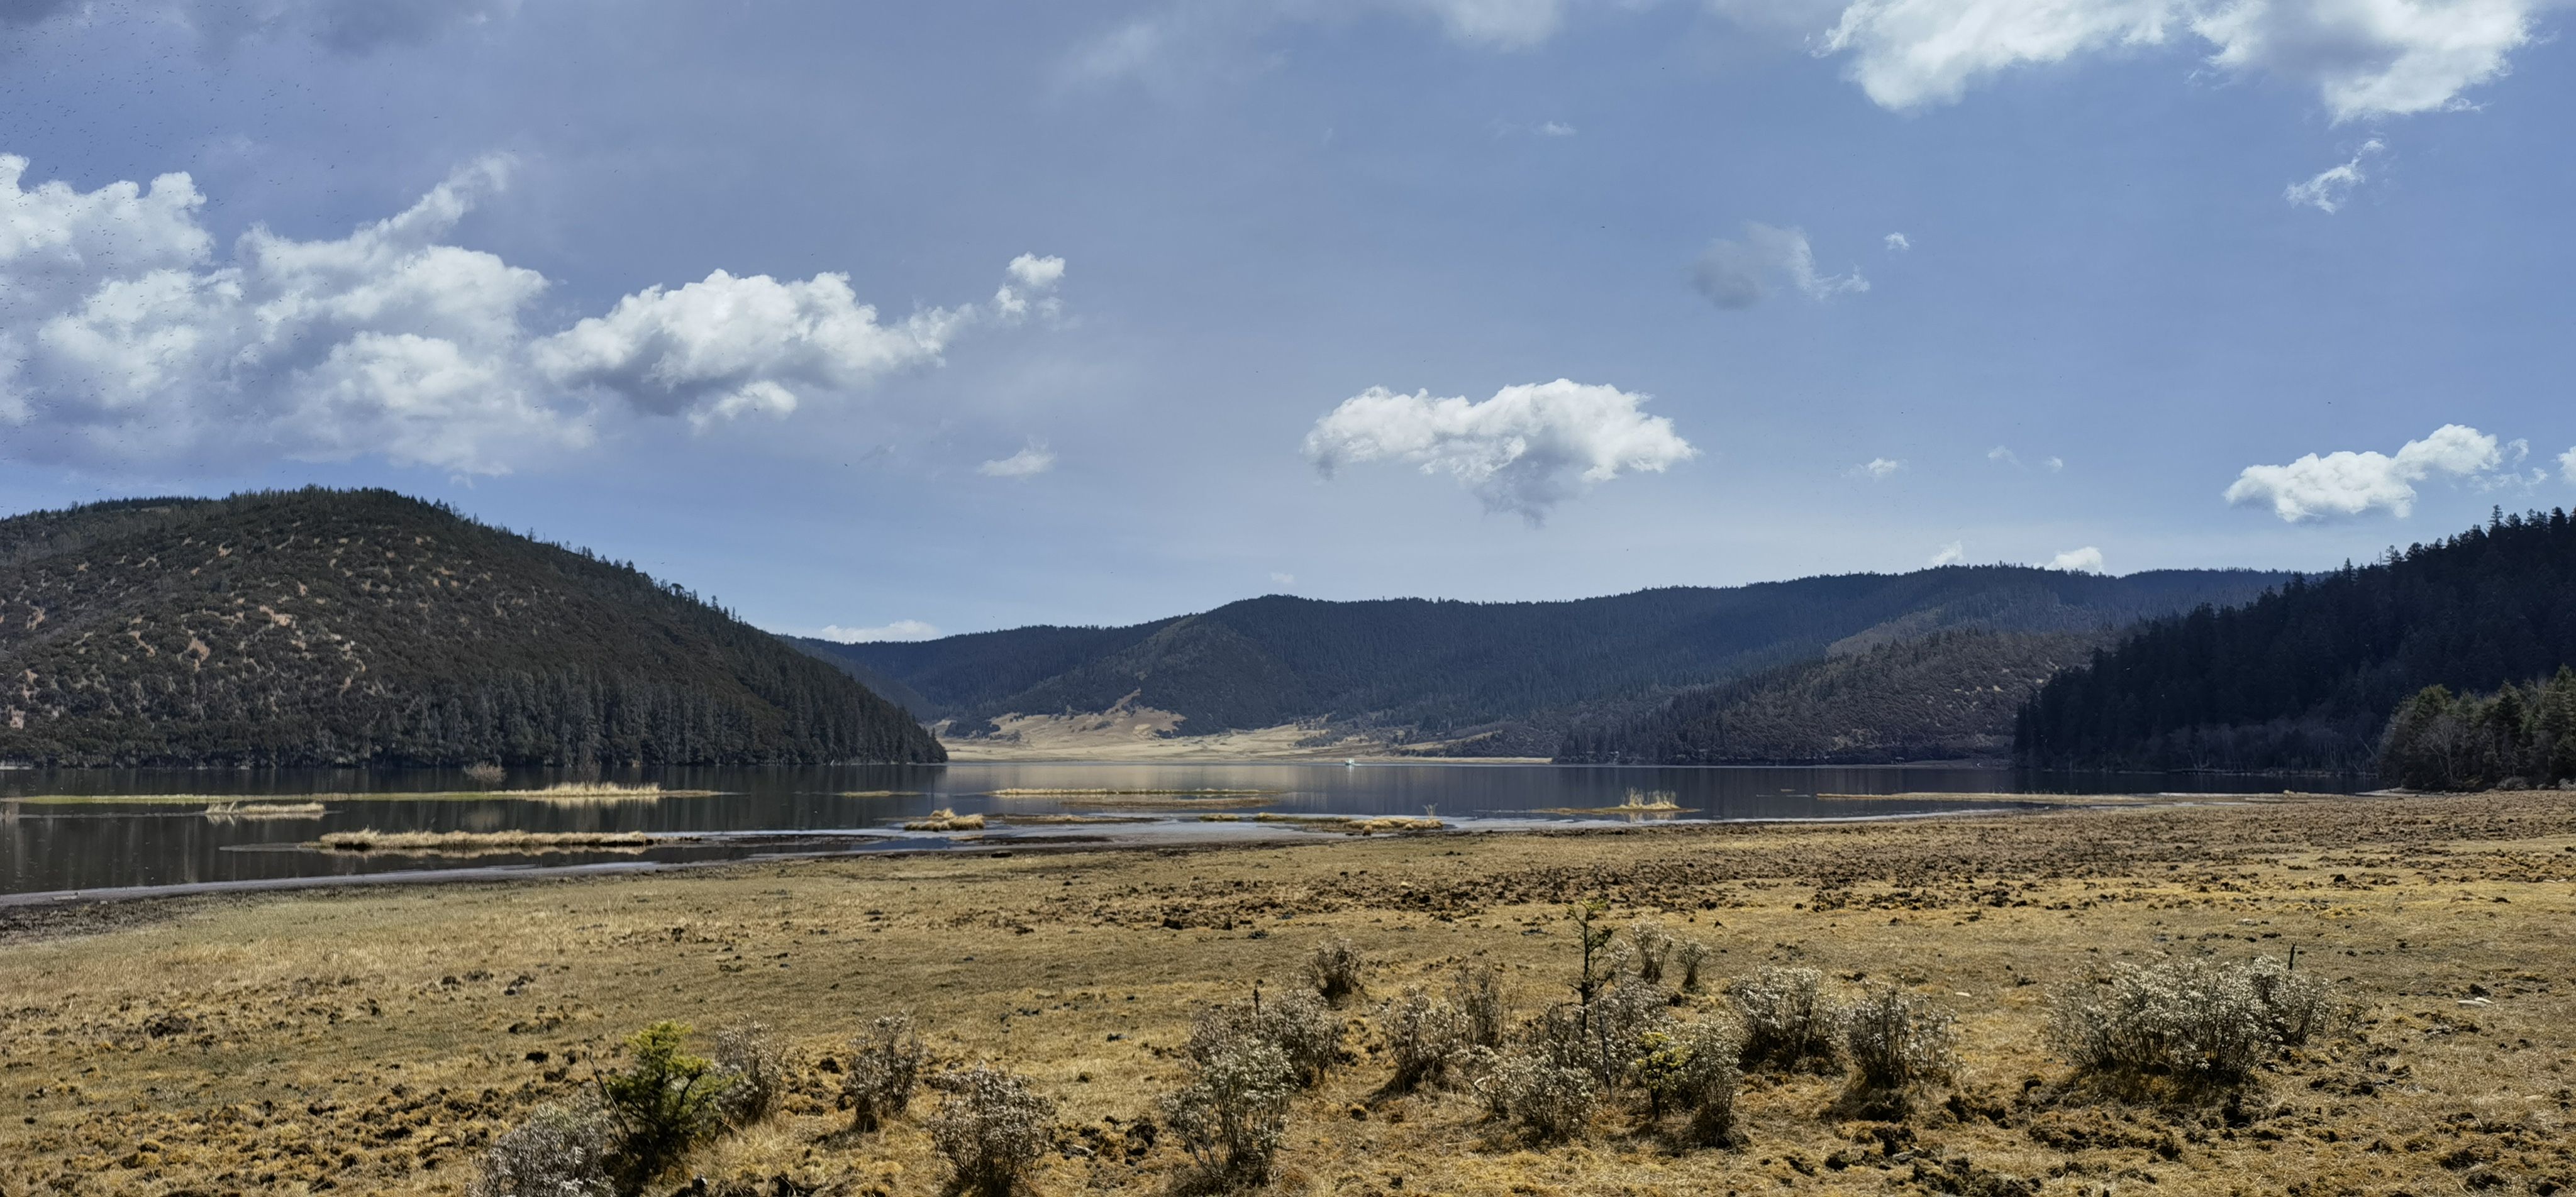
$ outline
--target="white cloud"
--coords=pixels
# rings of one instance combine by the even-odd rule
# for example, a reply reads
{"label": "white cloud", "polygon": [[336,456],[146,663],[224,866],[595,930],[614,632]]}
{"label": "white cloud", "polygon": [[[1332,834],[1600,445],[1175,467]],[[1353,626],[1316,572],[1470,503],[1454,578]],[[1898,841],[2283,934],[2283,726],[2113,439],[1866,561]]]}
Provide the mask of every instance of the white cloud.
{"label": "white cloud", "polygon": [[2103,554],[2099,548],[2092,546],[2086,546],[2059,553],[2052,559],[2047,568],[2073,572],[2101,572],[2104,562]]}
{"label": "white cloud", "polygon": [[2061,457],[2051,456],[2043,463],[2046,469],[2053,473],[2062,472],[2065,466],[2065,462]]}
{"label": "white cloud", "polygon": [[1023,253],[1006,266],[1006,281],[998,289],[992,302],[996,317],[1007,323],[1024,319],[1033,307],[1042,316],[1051,319],[1061,315],[1061,301],[1053,293],[1062,280],[1066,267],[1064,258]]}
{"label": "white cloud", "polygon": [[[467,474],[491,474],[594,442],[600,422],[632,412],[683,416],[699,426],[751,412],[784,416],[810,395],[854,392],[895,371],[935,364],[956,336],[981,321],[1009,322],[1010,304],[927,310],[886,325],[838,273],[787,281],[721,272],[675,289],[651,288],[553,335],[536,335],[522,323],[550,283],[537,272],[443,241],[481,197],[508,184],[510,160],[489,157],[458,171],[405,211],[329,240],[300,241],[255,225],[221,262],[198,214],[206,202],[185,173],[79,193],[59,181],[23,188],[26,159],[0,154],[0,426],[11,429],[0,453],[31,460],[110,468],[344,459],[364,455]],[[1051,302],[1062,260],[1026,257],[1012,263],[1004,290],[1021,306]]]}
{"label": "white cloud", "polygon": [[827,625],[819,632],[820,638],[847,644],[852,643],[887,641],[912,641],[933,639],[940,636],[940,630],[934,625],[916,619],[899,619],[882,626],[846,628],[838,625]]}
{"label": "white cloud", "polygon": [[978,466],[977,473],[990,477],[1023,478],[1047,472],[1053,467],[1056,456],[1041,443],[1033,441],[1010,457],[986,461]]}
{"label": "white cloud", "polygon": [[1989,450],[1986,455],[1988,460],[2018,467],[2021,463],[2020,459],[2012,450],[2005,446],[1999,445]]}
{"label": "white cloud", "polygon": [[2572,447],[2567,451],[2558,456],[2557,460],[2560,465],[2563,477],[2571,483],[2576,483],[2576,447]]}
{"label": "white cloud", "polygon": [[1284,587],[1293,587],[1297,581],[1294,574],[1283,572],[1272,572],[1269,576],[1272,583]]}
{"label": "white cloud", "polygon": [[1538,123],[1531,131],[1538,136],[1550,138],[1574,137],[1579,131],[1570,124],[1560,121],[1551,120]]}
{"label": "white cloud", "polygon": [[2259,465],[2246,468],[2223,495],[2230,504],[2269,504],[2277,516],[2288,523],[2385,511],[2402,518],[2410,514],[2417,495],[2414,485],[2437,475],[2464,477],[2492,470],[2503,461],[2498,438],[2452,423],[2419,440],[2407,442],[2393,457],[2375,452],[2338,451],[2321,457],[2313,452],[2285,465]]}
{"label": "white cloud", "polygon": [[1505,387],[1484,402],[1396,393],[1377,386],[1347,400],[1319,420],[1304,441],[1304,454],[1326,478],[1346,465],[1388,458],[1416,463],[1425,474],[1448,473],[1479,497],[1489,511],[1514,511],[1536,526],[1553,506],[1588,486],[1634,471],[1660,472],[1697,455],[1697,451],[1674,432],[1670,419],[1643,414],[1644,395],[1562,380]]}
{"label": "white cloud", "polygon": [[2356,187],[2368,179],[2362,164],[2369,158],[2385,150],[2384,142],[2374,138],[2363,143],[2349,161],[2320,172],[2305,182],[2294,182],[2285,188],[2284,199],[2294,206],[2311,206],[2330,214],[2338,211]]}
{"label": "white cloud", "polygon": [[1899,111],[1958,100],[1969,87],[2007,70],[2192,39],[2222,71],[2273,74],[2313,89],[2337,121],[2458,107],[2462,91],[2507,73],[2507,54],[2531,41],[2533,17],[2543,0],[1853,0],[1815,44],[1818,54],[1848,54],[1850,75],[1876,103]]}
{"label": "white cloud", "polygon": [[[425,43],[457,27],[483,24],[513,14],[518,0],[259,0],[255,4],[232,0],[131,0],[117,6],[117,20],[163,20],[190,29],[211,50],[220,51],[249,38],[306,37],[334,51],[358,55],[388,45]],[[0,0],[0,30],[10,26],[31,27],[68,12],[73,20],[86,19],[93,5],[65,0]]]}
{"label": "white cloud", "polygon": [[1883,480],[1899,472],[1905,464],[1902,460],[1879,457],[1854,467],[1849,472],[1855,476],[1865,476],[1874,481]]}
{"label": "white cloud", "polygon": [[1963,542],[1954,540],[1941,547],[1927,562],[1927,567],[1933,568],[1964,563],[1966,559]]}
{"label": "white cloud", "polygon": [[1891,252],[1901,252],[1910,251],[1911,247],[1910,239],[1903,232],[1892,232],[1885,235],[1883,242],[1886,249]]}
{"label": "white cloud", "polygon": [[1870,285],[1858,272],[1829,276],[1820,274],[1809,242],[1802,230],[1746,222],[1744,240],[1715,240],[1693,265],[1693,284],[1710,302],[1722,308],[1739,309],[1753,306],[1768,295],[1775,281],[1783,279],[1812,300],[1823,301],[1840,294],[1869,291]]}

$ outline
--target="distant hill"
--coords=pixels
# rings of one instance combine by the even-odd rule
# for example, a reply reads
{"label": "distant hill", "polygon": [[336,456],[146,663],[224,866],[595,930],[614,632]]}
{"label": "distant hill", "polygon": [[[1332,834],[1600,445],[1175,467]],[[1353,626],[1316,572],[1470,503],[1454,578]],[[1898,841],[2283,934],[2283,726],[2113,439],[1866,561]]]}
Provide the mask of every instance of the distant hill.
{"label": "distant hill", "polygon": [[910,716],[849,678],[675,586],[661,585],[636,569],[525,538],[388,491],[306,491],[112,502],[0,520],[0,665],[15,687],[0,703],[0,760],[65,766],[467,764],[767,764],[944,760],[942,748]]}
{"label": "distant hill", "polygon": [[2366,771],[2373,767],[2381,732],[2400,703],[2428,685],[2478,692],[2549,676],[2564,664],[2576,664],[2576,523],[2563,511],[2504,517],[2433,544],[2418,544],[2373,564],[2297,581],[2245,606],[2163,619],[2044,686],[2017,720],[2017,752],[2032,765],[2210,769],[2318,769]]}
{"label": "distant hill", "polygon": [[1679,695],[1664,705],[1622,722],[1578,727],[1566,737],[1556,759],[1576,763],[1720,764],[1761,762],[1858,763],[2004,757],[2011,752],[2014,715],[2043,682],[2111,638],[2109,632],[2008,632],[1954,630],[1770,670],[1741,680]]}
{"label": "distant hill", "polygon": [[951,734],[975,734],[1000,715],[1102,712],[1124,703],[1183,715],[1182,735],[1313,722],[1385,733],[1400,740],[1464,742],[1462,752],[1545,755],[1557,751],[1568,728],[1647,711],[1678,692],[1953,629],[2088,634],[2208,603],[2242,602],[2287,576],[2249,571],[2161,571],[2117,578],[2022,567],[1947,567],[1897,575],[1844,575],[1732,588],[1669,588],[1570,602],[1480,603],[1408,599],[1340,603],[1269,595],[1204,612],[1120,628],[1035,627],[907,643],[799,642],[804,649],[913,692],[912,710],[927,720],[951,720]]}

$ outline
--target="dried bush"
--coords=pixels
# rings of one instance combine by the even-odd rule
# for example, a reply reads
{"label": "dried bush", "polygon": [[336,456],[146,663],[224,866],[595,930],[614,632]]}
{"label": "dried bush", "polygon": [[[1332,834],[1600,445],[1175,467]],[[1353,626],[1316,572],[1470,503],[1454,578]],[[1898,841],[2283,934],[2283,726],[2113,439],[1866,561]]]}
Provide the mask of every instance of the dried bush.
{"label": "dried bush", "polygon": [[1842,1012],[1842,1043],[1853,1068],[1855,1087],[1874,1094],[1899,1094],[1920,1085],[1949,1079],[1956,1067],[1956,1019],[1940,1006],[1885,984],[1873,985]]}
{"label": "dried bush", "polygon": [[765,1025],[755,1023],[718,1032],[713,1061],[725,1085],[719,1102],[719,1116],[728,1124],[739,1129],[765,1120],[775,1112],[789,1085],[790,1064],[785,1048]]}
{"label": "dried bush", "polygon": [[1208,1059],[1196,1063],[1191,1083],[1163,1100],[1164,1121],[1197,1163],[1202,1179],[1225,1188],[1257,1184],[1267,1178],[1271,1162],[1284,1139],[1290,1100],[1297,1083],[1290,1062],[1275,1044],[1242,1036]]}
{"label": "dried bush", "polygon": [[612,1197],[614,1190],[608,1166],[614,1128],[597,1107],[585,1104],[573,1107],[541,1106],[527,1121],[497,1137],[480,1157],[477,1177],[467,1186],[468,1197]]}
{"label": "dried bush", "polygon": [[1674,946],[1673,936],[1658,923],[1642,919],[1630,928],[1634,963],[1638,980],[1651,985],[1661,983]]}
{"label": "dried bush", "polygon": [[1510,1012],[1501,991],[1500,972],[1490,964],[1462,966],[1452,981],[1449,1000],[1461,1020],[1461,1037],[1464,1045],[1497,1048],[1502,1044]]}
{"label": "dried bush", "polygon": [[2301,974],[2268,957],[2260,957],[2246,966],[2275,1040],[2283,1047],[2299,1047],[2332,1031],[2342,1019],[2347,1004],[2330,980],[2313,972]]}
{"label": "dried bush", "polygon": [[1522,1032],[1527,1047],[1558,1066],[1578,1069],[1590,1076],[1602,1091],[1613,1089],[1628,1079],[1633,1066],[1646,1050],[1647,1036],[1670,1025],[1670,1009],[1657,990],[1641,984],[1626,984],[1607,989],[1589,1006],[1570,1003],[1550,1008],[1526,1024]]}
{"label": "dried bush", "polygon": [[851,1059],[842,1087],[853,1111],[853,1129],[863,1132],[877,1130],[885,1121],[904,1112],[919,1081],[926,1052],[910,1015],[901,1014],[878,1017],[850,1043]]}
{"label": "dried bush", "polygon": [[1305,963],[1303,971],[1306,981],[1316,994],[1329,1004],[1336,1006],[1364,992],[1362,981],[1364,963],[1359,951],[1346,939],[1334,939],[1318,946]]}
{"label": "dried bush", "polygon": [[934,1148],[951,1166],[950,1192],[985,1197],[1007,1197],[1018,1189],[1022,1176],[1043,1154],[1051,1138],[1056,1105],[1033,1091],[1026,1078],[984,1065],[942,1072],[930,1082],[947,1095],[929,1123]]}
{"label": "dried bush", "polygon": [[1651,1098],[1653,1115],[1660,1119],[1669,1109],[1690,1115],[1682,1138],[1691,1145],[1720,1146],[1732,1140],[1735,1126],[1734,1108],[1741,1077],[1742,1032],[1728,1022],[1708,1021],[1648,1033],[1633,1073]]}
{"label": "dried bush", "polygon": [[602,1112],[613,1129],[609,1166],[621,1192],[637,1192],[719,1127],[720,1102],[728,1085],[712,1061],[681,1050],[690,1029],[684,1024],[664,1020],[640,1031],[626,1043],[633,1060],[625,1071],[596,1078]]}
{"label": "dried bush", "polygon": [[1466,1020],[1453,1004],[1432,997],[1416,989],[1408,989],[1402,997],[1390,1004],[1381,1020],[1394,1070],[1386,1086],[1390,1092],[1410,1092],[1423,1085],[1444,1080],[1469,1043]]}
{"label": "dried bush", "polygon": [[468,781],[487,788],[501,784],[505,777],[505,772],[499,764],[491,762],[478,762],[464,768],[463,775]]}
{"label": "dried bush", "polygon": [[2296,974],[2269,959],[2240,966],[2194,960],[2169,961],[2146,967],[2121,965],[2106,985],[2061,989],[2052,995],[2049,1030],[2052,1043],[2081,1071],[2141,1078],[2168,1077],[2187,1087],[2239,1085],[2274,1050],[2303,1043],[2329,1026],[2338,1008],[2330,982]]}
{"label": "dried bush", "polygon": [[1476,1083],[1488,1109],[1512,1122],[1531,1138],[1545,1143],[1573,1137],[1588,1124],[1598,1103],[1600,1090],[1589,1070],[1559,1064],[1540,1051],[1519,1051],[1493,1057]]}
{"label": "dried bush", "polygon": [[1832,1064],[1836,1056],[1837,1009],[1831,998],[1824,992],[1822,972],[1809,968],[1765,967],[1750,978],[1739,978],[1729,984],[1727,992],[1744,1028],[1744,1062],[1748,1067],[1765,1065],[1786,1069]]}
{"label": "dried bush", "polygon": [[1680,972],[1678,987],[1682,993],[1696,993],[1702,988],[1703,974],[1710,961],[1711,951],[1705,943],[1695,939],[1679,941],[1674,951],[1673,959]]}
{"label": "dried bush", "polygon": [[1199,1014],[1185,1049],[1191,1060],[1203,1065],[1250,1039],[1276,1046],[1288,1062],[1295,1082],[1302,1087],[1316,1084],[1339,1058],[1342,1023],[1315,993],[1297,989],[1266,1000],[1257,991],[1250,1001],[1216,1006]]}

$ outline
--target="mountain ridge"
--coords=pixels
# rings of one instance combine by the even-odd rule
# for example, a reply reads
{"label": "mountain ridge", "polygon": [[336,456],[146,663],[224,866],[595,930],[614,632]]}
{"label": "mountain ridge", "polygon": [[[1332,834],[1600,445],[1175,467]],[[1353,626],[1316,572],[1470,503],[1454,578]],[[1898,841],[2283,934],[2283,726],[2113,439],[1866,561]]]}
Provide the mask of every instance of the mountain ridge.
{"label": "mountain ridge", "polygon": [[1547,755],[1578,720],[1647,709],[1673,694],[1799,662],[1954,628],[2028,632],[2098,631],[2206,603],[2241,601],[2291,576],[2263,571],[2150,571],[2118,578],[2014,566],[1951,566],[1899,574],[1830,575],[1728,588],[1662,587],[1588,599],[1489,603],[1428,599],[1333,601],[1271,595],[1122,627],[1037,626],[919,641],[846,644],[800,639],[805,651],[899,683],[918,696],[917,717],[950,721],[950,737],[977,735],[1005,716],[1102,712],[1122,701],[1182,715],[1183,736],[1320,721],[1404,740],[1479,740],[1507,755]]}
{"label": "mountain ridge", "polygon": [[0,519],[0,668],[17,683],[0,701],[0,760],[51,765],[445,765],[804,764],[848,760],[939,761],[945,750],[900,708],[681,587],[658,582],[631,566],[527,538],[390,491],[309,489],[206,498],[127,500]]}

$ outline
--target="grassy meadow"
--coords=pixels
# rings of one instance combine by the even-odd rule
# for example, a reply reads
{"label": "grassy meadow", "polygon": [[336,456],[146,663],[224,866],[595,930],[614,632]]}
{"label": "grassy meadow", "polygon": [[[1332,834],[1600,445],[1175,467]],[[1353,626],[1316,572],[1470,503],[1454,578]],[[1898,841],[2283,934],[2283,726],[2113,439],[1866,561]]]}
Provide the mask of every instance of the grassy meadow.
{"label": "grassy meadow", "polygon": [[[0,913],[0,1194],[465,1193],[494,1137],[620,1065],[626,1037],[660,1019],[714,1032],[759,1022],[789,1049],[785,1095],[775,1115],[707,1142],[649,1191],[935,1195],[949,1184],[927,1129],[942,1097],[925,1091],[878,1132],[854,1133],[839,1090],[852,1035],[879,1014],[912,1013],[935,1064],[989,1061],[1025,1075],[1055,1107],[1029,1193],[1186,1193],[1194,1174],[1158,1103],[1190,1074],[1181,1048],[1206,1006],[1284,991],[1319,944],[1346,938],[1361,954],[1365,992],[1341,1006],[1343,1062],[1291,1099],[1286,1134],[1261,1191],[1288,1194],[1615,1195],[1733,1193],[2552,1193],[2576,1186],[2576,792],[2433,798],[2293,798],[1842,824],[1675,826],[1528,834],[1438,834],[1226,847],[950,854],[747,865],[634,877],[310,891]],[[1838,1071],[1745,1072],[1732,1146],[1686,1147],[1635,1093],[1615,1093],[1566,1142],[1534,1143],[1462,1085],[1389,1093],[1389,1001],[1471,965],[1493,965],[1515,1019],[1571,999],[1578,965],[1566,904],[1589,900],[1707,947],[1711,984],[1671,1000],[1683,1020],[1724,1017],[1723,981],[1768,966],[1813,967],[1839,995],[1886,982],[1956,1017],[1958,1067],[1900,1111],[1855,1108]],[[2045,1034],[2051,990],[2156,960],[2288,958],[2330,983],[2351,1017],[2224,1095],[2124,1095],[2080,1082]]]}

